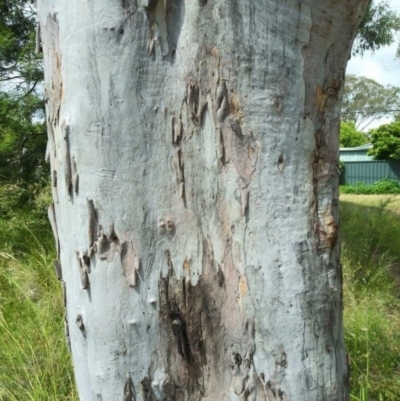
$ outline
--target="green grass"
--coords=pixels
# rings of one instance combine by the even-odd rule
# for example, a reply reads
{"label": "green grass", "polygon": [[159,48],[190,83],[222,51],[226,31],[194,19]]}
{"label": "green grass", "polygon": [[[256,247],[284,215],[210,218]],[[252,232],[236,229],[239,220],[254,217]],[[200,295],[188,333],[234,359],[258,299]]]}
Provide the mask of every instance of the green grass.
{"label": "green grass", "polygon": [[1,341],[0,352],[0,401],[30,400],[35,401],[70,401],[78,399],[74,390],[73,375],[70,358],[66,348],[63,330],[63,308],[60,284],[56,279],[53,267],[54,255],[54,244],[47,221],[44,203],[50,202],[47,194],[32,196],[16,186],[4,185],[0,188],[0,337]]}
{"label": "green grass", "polygon": [[386,211],[390,211],[400,215],[400,195],[366,195],[346,194],[340,193],[340,199],[341,201],[359,204],[363,206],[369,206],[377,208],[381,207],[384,202]]}
{"label": "green grass", "polygon": [[344,317],[346,346],[351,366],[351,398],[355,401],[391,401],[400,400],[400,302],[398,295],[400,268],[400,217],[390,210],[390,197],[380,200],[379,204],[372,206],[362,197],[358,200],[353,198],[352,203],[341,200],[341,221],[342,261],[344,272],[344,300],[345,304]]}

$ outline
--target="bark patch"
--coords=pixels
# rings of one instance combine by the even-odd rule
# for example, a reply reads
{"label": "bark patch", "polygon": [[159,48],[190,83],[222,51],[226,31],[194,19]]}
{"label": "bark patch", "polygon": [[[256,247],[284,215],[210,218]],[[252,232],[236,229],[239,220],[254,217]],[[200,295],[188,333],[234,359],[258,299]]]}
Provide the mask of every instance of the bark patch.
{"label": "bark patch", "polygon": [[161,54],[164,58],[174,59],[176,52],[179,37],[184,20],[185,6],[183,0],[153,0],[148,2],[146,9],[147,14],[150,25],[150,31],[149,54],[152,55],[157,44],[160,46]]}
{"label": "bark patch", "polygon": [[[254,382],[252,373],[253,357],[255,351],[254,334],[255,329],[253,321],[245,317],[240,309],[237,297],[240,290],[240,297],[245,297],[248,289],[245,278],[241,278],[234,264],[230,252],[225,257],[223,268],[209,258],[212,253],[211,245],[204,241],[203,272],[195,286],[185,277],[177,278],[168,249],[165,253],[165,258],[168,269],[168,275],[159,279],[160,318],[162,331],[169,343],[164,359],[164,365],[168,367],[170,390],[174,389],[174,400],[197,400],[206,394],[221,395],[228,394],[238,381],[237,388],[246,388],[247,383]],[[190,261],[185,259],[183,271],[190,271]]]}
{"label": "bark patch", "polygon": [[48,100],[46,103],[48,120],[50,120],[52,129],[54,129],[59,123],[59,117],[62,95],[62,87],[61,62],[61,55],[59,37],[59,26],[56,14],[49,14],[47,20],[45,33],[49,36],[45,39],[49,47],[49,59],[51,63],[50,70],[50,84],[47,85],[45,89],[45,96]]}

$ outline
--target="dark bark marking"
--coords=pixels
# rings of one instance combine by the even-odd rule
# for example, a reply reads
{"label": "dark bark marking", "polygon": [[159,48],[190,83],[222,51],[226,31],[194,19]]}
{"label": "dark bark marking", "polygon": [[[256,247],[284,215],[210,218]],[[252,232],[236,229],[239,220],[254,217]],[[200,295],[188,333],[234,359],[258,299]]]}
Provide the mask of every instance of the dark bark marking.
{"label": "dark bark marking", "polygon": [[277,388],[275,382],[271,380],[268,380],[264,387],[266,396],[269,401],[286,401],[287,399],[286,394],[281,389]]}
{"label": "dark bark marking", "polygon": [[185,182],[184,171],[184,164],[182,151],[179,147],[176,152],[176,162],[177,178],[178,184],[183,183]]}
{"label": "dark bark marking", "polygon": [[107,260],[110,264],[113,259],[116,252],[120,252],[120,242],[114,230],[113,223],[111,227],[110,225],[107,235],[104,231],[101,225],[99,225],[99,237],[96,243],[97,254],[100,260]]}
{"label": "dark bark marking", "polygon": [[64,309],[66,309],[67,305],[67,296],[66,283],[63,281],[61,281],[62,295]]}
{"label": "dark bark marking", "polygon": [[[161,277],[159,281],[159,311],[161,328],[164,333],[163,340],[167,339],[169,345],[164,360],[165,366],[172,366],[169,370],[170,380],[175,386],[175,392],[174,401],[184,400],[186,396],[179,389],[190,388],[190,399],[196,399],[204,397],[205,388],[224,388],[228,393],[232,380],[232,372],[230,368],[232,355],[240,354],[235,359],[242,358],[240,380],[244,381],[242,374],[247,377],[253,363],[252,359],[255,351],[254,334],[254,322],[250,319],[243,319],[237,304],[236,293],[239,283],[239,275],[233,263],[230,251],[228,251],[224,261],[224,273],[220,268],[216,268],[213,257],[212,245],[204,239],[203,254],[203,271],[195,286],[191,284],[189,278],[177,278],[171,260],[169,250],[165,251],[166,262],[168,266],[168,273],[166,277]],[[252,382],[250,375],[244,382]],[[187,272],[185,265],[182,271]]]}
{"label": "dark bark marking", "polygon": [[60,280],[62,280],[62,272],[61,263],[59,259],[58,259],[54,261],[54,267],[57,279]]}
{"label": "dark bark marking", "polygon": [[191,358],[191,352],[190,347],[187,336],[186,325],[178,309],[177,311],[170,314],[171,323],[172,327],[172,331],[175,337],[177,346],[178,352],[187,364],[190,364]]}
{"label": "dark bark marking", "polygon": [[176,228],[175,225],[174,219],[172,215],[167,215],[165,216],[160,216],[158,220],[158,225],[160,233],[161,234],[166,235],[171,238],[175,235]]}
{"label": "dark bark marking", "polygon": [[87,199],[88,221],[88,236],[89,248],[93,246],[95,242],[98,238],[99,229],[98,216],[97,209],[95,208],[93,200],[89,199]]}
{"label": "dark bark marking", "polygon": [[182,130],[183,130],[181,118],[177,116],[173,115],[172,117],[171,115],[171,136],[172,144],[176,145],[180,145],[179,144],[182,138]]}
{"label": "dark bark marking", "polygon": [[159,43],[162,57],[170,62],[173,62],[175,57],[179,37],[184,20],[185,8],[184,0],[148,0],[145,8],[149,22],[150,30],[149,55],[152,55],[154,51],[156,43]]}
{"label": "dark bark marking", "polygon": [[61,126],[62,135],[64,140],[63,148],[63,152],[64,172],[65,182],[68,194],[71,195],[72,193],[72,189],[73,185],[72,180],[72,169],[70,153],[70,129],[68,125],[64,122]]}
{"label": "dark bark marking", "polygon": [[123,390],[123,401],[135,401],[134,392],[134,387],[130,374],[127,373],[126,375],[126,379]]}
{"label": "dark bark marking", "polygon": [[35,40],[35,52],[38,54],[43,52],[42,47],[41,28],[40,23],[37,23],[35,31],[36,35]]}
{"label": "dark bark marking", "polygon": [[77,172],[76,162],[75,157],[72,157],[71,168],[71,172],[72,176],[71,176],[73,192],[74,191],[76,195],[77,194],[79,190],[79,176]]}
{"label": "dark bark marking", "polygon": [[76,319],[75,321],[77,325],[77,326],[84,336],[85,336],[85,326],[84,324],[82,315],[79,314]]}
{"label": "dark bark marking", "polygon": [[67,319],[65,316],[64,321],[64,331],[65,339],[68,351],[71,352],[71,344],[69,332],[69,328]]}
{"label": "dark bark marking", "polygon": [[58,205],[59,202],[57,184],[58,179],[57,174],[57,170],[51,170],[52,172],[52,178],[51,176],[52,182],[52,188],[51,188],[53,199]]}
{"label": "dark bark marking", "polygon": [[177,179],[179,195],[181,199],[185,202],[185,185],[184,166],[182,150],[181,145],[182,141],[183,129],[181,118],[177,116],[173,115],[171,118],[171,137],[172,143],[176,149],[176,153],[175,164]]}
{"label": "dark bark marking", "polygon": [[274,100],[274,105],[278,113],[282,113],[281,112],[283,108],[283,96],[277,95],[275,95]]}
{"label": "dark bark marking", "polygon": [[150,377],[144,377],[146,378],[142,379],[141,384],[143,399],[145,401],[158,401],[154,394],[152,389],[151,384],[152,381]]}
{"label": "dark bark marking", "polygon": [[283,352],[276,358],[275,362],[275,366],[278,371],[283,370],[281,369],[286,369],[288,365],[287,358],[287,354],[284,352]]}
{"label": "dark bark marking", "polygon": [[199,86],[193,83],[192,83],[188,85],[187,90],[187,102],[189,113],[189,117],[194,120],[194,121],[199,122],[198,114],[199,108],[200,91]]}
{"label": "dark bark marking", "polygon": [[278,170],[282,172],[284,168],[284,159],[282,155],[279,155],[277,163],[278,169]]}
{"label": "dark bark marking", "polygon": [[217,276],[218,284],[221,289],[224,286],[225,280],[224,274],[220,267],[220,266],[218,267]]}
{"label": "dark bark marking", "polygon": [[53,170],[52,185],[55,188],[57,188],[57,170]]}
{"label": "dark bark marking", "polygon": [[52,202],[49,206],[48,211],[48,216],[51,226],[53,233],[53,234],[55,241],[56,251],[57,255],[57,259],[59,259],[60,251],[60,244],[58,235],[58,231],[56,221],[55,210],[54,205]]}
{"label": "dark bark marking", "polygon": [[87,198],[88,216],[88,241],[89,243],[87,255],[91,257],[93,253],[97,253],[100,260],[105,260],[106,258],[108,262],[112,262],[115,252],[120,252],[121,248],[119,239],[115,232],[113,222],[109,222],[107,226],[107,230],[104,230],[102,225],[99,224],[99,218],[97,210],[94,205],[93,200]]}
{"label": "dark bark marking", "polygon": [[175,398],[175,393],[176,391],[175,384],[168,379],[164,381],[162,386],[163,390],[164,393],[168,401],[169,400],[174,400]]}
{"label": "dark bark marking", "polygon": [[222,123],[228,115],[229,113],[229,106],[228,93],[225,81],[222,80],[218,86],[217,88],[216,95],[216,112],[217,118],[220,123]]}
{"label": "dark bark marking", "polygon": [[241,210],[242,216],[245,216],[247,212],[249,203],[249,192],[248,187],[243,187],[241,190]]}
{"label": "dark bark marking", "polygon": [[[88,263],[88,259],[83,256],[86,256],[81,253],[76,252],[76,256],[79,269],[80,279],[82,287],[82,289],[88,289],[89,287],[89,276],[90,264],[89,265]],[[90,263],[90,259],[89,258],[89,263]]]}
{"label": "dark bark marking", "polygon": [[123,10],[128,13],[134,13],[137,11],[138,7],[137,0],[122,0],[121,3]]}

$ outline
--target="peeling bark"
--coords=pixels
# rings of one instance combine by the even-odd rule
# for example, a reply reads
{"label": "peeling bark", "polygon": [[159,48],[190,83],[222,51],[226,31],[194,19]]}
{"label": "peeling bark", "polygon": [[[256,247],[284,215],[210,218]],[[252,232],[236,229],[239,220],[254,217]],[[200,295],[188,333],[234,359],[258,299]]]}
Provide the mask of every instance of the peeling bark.
{"label": "peeling bark", "polygon": [[39,0],[38,47],[42,46],[45,65],[45,95],[49,141],[45,159],[51,163],[53,203],[48,210],[59,253],[54,267],[64,289],[66,339],[71,348],[80,399],[86,401],[113,400],[138,401],[221,400],[244,401],[348,401],[348,368],[345,355],[342,322],[341,276],[338,241],[338,136],[340,101],[345,69],[353,39],[368,0],[257,1],[253,0],[163,0],[79,1]]}

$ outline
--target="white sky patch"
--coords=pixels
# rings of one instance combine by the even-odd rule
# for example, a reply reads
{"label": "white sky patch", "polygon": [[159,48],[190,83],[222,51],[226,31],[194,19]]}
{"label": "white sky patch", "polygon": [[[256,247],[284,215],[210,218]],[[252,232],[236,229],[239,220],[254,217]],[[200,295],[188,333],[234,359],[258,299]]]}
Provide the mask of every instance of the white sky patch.
{"label": "white sky patch", "polygon": [[[364,56],[353,56],[349,61],[346,73],[369,78],[374,80],[383,85],[387,85],[400,86],[400,58],[396,58],[396,53],[398,45],[398,42],[390,46],[382,48],[374,53],[368,51],[364,53]],[[368,126],[367,130],[392,121],[392,116],[375,121]],[[388,0],[389,3],[392,10],[398,14],[400,14],[400,0]]]}

